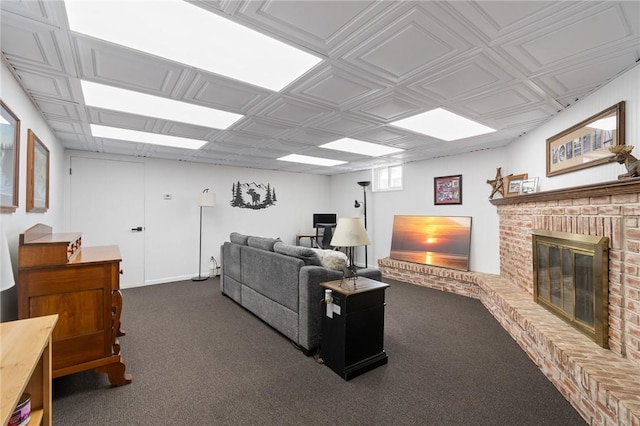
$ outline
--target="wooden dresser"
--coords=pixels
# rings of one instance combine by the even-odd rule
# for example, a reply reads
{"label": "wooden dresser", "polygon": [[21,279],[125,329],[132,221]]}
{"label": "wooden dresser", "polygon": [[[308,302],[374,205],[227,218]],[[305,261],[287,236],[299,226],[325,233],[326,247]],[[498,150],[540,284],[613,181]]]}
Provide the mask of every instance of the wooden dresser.
{"label": "wooden dresser", "polygon": [[122,297],[119,287],[120,264],[121,258],[119,246],[82,247],[81,233],[52,233],[52,228],[38,223],[20,235],[18,259],[18,314],[21,319],[54,314],[59,314],[59,319],[52,338],[52,374],[54,378],[90,369],[107,374],[111,385],[123,385],[131,382],[131,377],[125,373],[126,367],[120,354],[120,346],[117,337],[124,334],[120,330],[120,319],[122,308]]}

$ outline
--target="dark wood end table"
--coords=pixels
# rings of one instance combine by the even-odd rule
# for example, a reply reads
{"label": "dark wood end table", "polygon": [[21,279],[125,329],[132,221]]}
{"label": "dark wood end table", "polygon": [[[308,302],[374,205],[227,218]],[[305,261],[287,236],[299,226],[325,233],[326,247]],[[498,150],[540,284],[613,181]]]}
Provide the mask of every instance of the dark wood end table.
{"label": "dark wood end table", "polygon": [[322,325],[321,356],[325,364],[345,380],[349,380],[388,362],[388,357],[383,348],[384,334],[384,321],[385,289],[390,285],[364,277],[359,277],[355,280],[351,278],[326,282],[319,284],[326,290],[331,290],[331,302],[325,305]]}

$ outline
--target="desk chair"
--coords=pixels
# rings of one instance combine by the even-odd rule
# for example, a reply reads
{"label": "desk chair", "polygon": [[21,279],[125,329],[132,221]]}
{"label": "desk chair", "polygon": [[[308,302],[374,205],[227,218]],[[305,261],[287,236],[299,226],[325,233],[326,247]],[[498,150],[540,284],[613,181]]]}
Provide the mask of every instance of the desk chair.
{"label": "desk chair", "polygon": [[327,249],[331,248],[330,242],[333,236],[333,230],[336,226],[336,223],[316,223],[316,242],[321,249]]}

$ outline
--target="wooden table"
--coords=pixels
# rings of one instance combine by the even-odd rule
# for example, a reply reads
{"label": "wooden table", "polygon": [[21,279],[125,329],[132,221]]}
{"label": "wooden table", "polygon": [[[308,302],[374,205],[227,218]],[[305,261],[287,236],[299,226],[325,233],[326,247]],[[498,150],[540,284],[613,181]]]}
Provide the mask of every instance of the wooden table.
{"label": "wooden table", "polygon": [[29,319],[0,323],[0,382],[2,387],[0,413],[1,425],[7,425],[23,393],[28,392],[31,396],[31,419],[29,425],[43,425],[48,426],[52,424],[51,349],[51,336],[58,319],[58,315],[52,315]]}
{"label": "wooden table", "polygon": [[355,281],[350,278],[326,282],[319,284],[324,288],[331,291],[331,303],[326,304],[322,325],[321,356],[325,364],[345,380],[349,380],[357,376],[388,362],[388,358],[383,348],[384,338],[384,321],[385,289],[390,286],[385,283],[364,277],[358,277]]}

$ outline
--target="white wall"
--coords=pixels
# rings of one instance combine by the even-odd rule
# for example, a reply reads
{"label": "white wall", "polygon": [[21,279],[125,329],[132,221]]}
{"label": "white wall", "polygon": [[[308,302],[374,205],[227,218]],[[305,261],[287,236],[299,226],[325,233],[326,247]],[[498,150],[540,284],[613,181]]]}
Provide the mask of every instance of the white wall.
{"label": "white wall", "polygon": [[[329,203],[329,177],[243,168],[238,168],[144,158],[135,158],[113,155],[68,150],[65,154],[65,170],[69,167],[71,157],[78,156],[100,159],[138,161],[143,164],[145,177],[145,284],[153,284],[191,278],[198,274],[199,218],[198,196],[205,187],[216,194],[216,207],[203,209],[203,224],[202,271],[208,273],[209,259],[212,255],[220,263],[220,245],[229,238],[231,232],[279,238],[294,245],[296,233],[312,231],[312,213],[325,211]],[[277,202],[273,206],[259,210],[237,208],[230,205],[233,182],[269,184],[277,193]],[[83,232],[69,223],[70,179],[66,173],[65,184],[65,226],[70,230]],[[172,200],[163,200],[164,193],[172,194]]]}
{"label": "white wall", "polygon": [[[3,60],[0,69],[0,96],[4,102],[20,120],[19,204],[15,213],[0,213],[0,225],[8,240],[14,274],[17,278],[17,255],[19,234],[36,223],[43,223],[53,227],[55,231],[65,232],[62,227],[63,193],[63,173],[64,150],[44,119],[23,90]],[[27,134],[30,128],[50,151],[50,199],[49,210],[45,213],[26,213],[26,207]],[[0,293],[0,321],[17,317],[16,299],[16,287]],[[2,268],[8,267],[3,264]]]}
{"label": "white wall", "polygon": [[511,143],[508,148],[508,164],[504,171],[505,175],[509,173],[518,174],[527,172],[530,178],[540,177],[539,187],[541,191],[565,188],[617,180],[619,174],[626,172],[624,166],[617,163],[611,163],[551,177],[546,177],[546,139],[555,135],[592,116],[616,104],[621,101],[625,101],[626,115],[625,123],[626,144],[636,146],[632,154],[639,158],[640,140],[640,64],[636,66],[582,100],[562,111],[542,126]]}
{"label": "white wall", "polygon": [[[495,208],[488,200],[492,187],[485,182],[495,176],[497,167],[504,166],[507,162],[505,149],[494,149],[425,161],[411,163],[404,165],[403,190],[386,192],[372,192],[368,189],[367,202],[367,212],[368,232],[373,244],[368,248],[369,266],[377,265],[377,259],[388,257],[390,253],[391,237],[394,215],[465,216],[472,216],[472,231],[470,261],[470,270],[491,273],[499,273],[498,239],[498,219]],[[371,171],[333,176],[331,180],[331,193],[334,209],[339,216],[362,216],[362,208],[358,209],[353,208],[355,198],[362,201],[362,189],[356,182],[362,180],[372,180]],[[462,174],[462,205],[434,205],[434,177],[454,175]],[[358,249],[358,264],[364,264],[364,251]]]}

